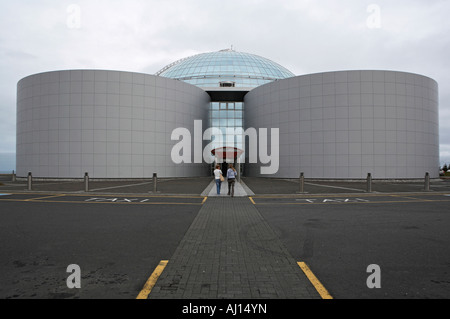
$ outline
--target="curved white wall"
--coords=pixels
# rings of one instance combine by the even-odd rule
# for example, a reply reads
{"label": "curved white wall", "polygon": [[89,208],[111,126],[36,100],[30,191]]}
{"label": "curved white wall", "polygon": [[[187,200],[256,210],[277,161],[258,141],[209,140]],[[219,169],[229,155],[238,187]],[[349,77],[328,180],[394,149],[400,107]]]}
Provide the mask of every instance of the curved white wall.
{"label": "curved white wall", "polygon": [[[245,96],[246,128],[280,128],[280,168],[277,174],[267,177],[282,177],[297,178],[302,171],[307,178],[365,178],[369,172],[376,178],[423,178],[427,171],[434,177],[438,177],[439,157],[438,86],[436,82],[428,77],[409,73],[389,71],[339,71],[301,76],[277,81],[254,89]],[[260,176],[259,165],[247,165],[247,175]]]}
{"label": "curved white wall", "polygon": [[204,176],[208,170],[204,165],[198,164],[175,165],[170,158],[171,150],[176,141],[171,141],[171,132],[178,127],[184,127],[193,132],[194,120],[198,119],[205,120],[210,99],[207,93],[196,87],[183,82],[156,76],[127,72],[92,70],[70,70],[37,74],[22,79],[18,84],[17,113],[17,176],[26,176],[30,170],[35,177],[82,178],[87,171],[93,178],[138,178],[151,177],[155,171],[160,177],[187,176]]}

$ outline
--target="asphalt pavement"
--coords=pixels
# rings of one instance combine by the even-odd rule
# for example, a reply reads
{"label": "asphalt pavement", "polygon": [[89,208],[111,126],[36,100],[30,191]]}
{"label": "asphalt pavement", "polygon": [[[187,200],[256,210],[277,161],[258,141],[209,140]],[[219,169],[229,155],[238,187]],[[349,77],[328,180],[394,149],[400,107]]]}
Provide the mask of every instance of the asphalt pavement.
{"label": "asphalt pavement", "polygon": [[[132,205],[126,197],[77,197],[59,198],[33,194],[26,196],[13,196],[7,200],[2,200],[6,196],[0,196],[0,240],[2,247],[0,251],[0,299],[69,299],[79,298],[86,299],[135,299],[150,275],[161,260],[170,258],[201,207],[201,198],[195,202],[191,199],[173,199],[179,204],[155,202],[155,198],[150,198],[154,203],[143,202]],[[79,265],[81,269],[81,289],[68,289],[66,281],[70,274],[66,272],[68,266],[74,264]],[[29,199],[47,197],[41,201]],[[140,201],[146,200],[140,197]]]}
{"label": "asphalt pavement", "polygon": [[[0,299],[52,299],[93,298],[134,299],[145,290],[162,261],[169,261],[147,292],[150,298],[219,298],[231,299],[254,298],[317,298],[320,287],[298,265],[307,264],[323,287],[335,299],[359,298],[366,299],[432,299],[449,298],[450,285],[449,216],[450,181],[432,180],[430,192],[423,192],[423,181],[374,181],[371,193],[366,193],[365,181],[332,181],[306,180],[304,192],[299,194],[299,180],[242,178],[242,197],[210,196],[214,191],[213,179],[206,178],[160,179],[155,194],[152,180],[90,181],[90,192],[85,192],[83,182],[66,180],[34,181],[32,191],[26,191],[26,181],[13,182],[3,175],[0,187]],[[81,267],[81,289],[68,289],[66,282],[68,277],[67,266],[75,263]],[[381,288],[368,288],[367,281],[370,274],[367,270],[370,265],[378,265],[381,270]]]}
{"label": "asphalt pavement", "polygon": [[[286,195],[297,194],[301,191],[299,179],[256,178],[243,176],[242,180],[246,193],[253,195]],[[157,194],[175,195],[179,194],[200,195],[208,189],[207,196],[214,195],[212,190],[213,177],[197,177],[195,178],[157,178]],[[121,194],[147,194],[154,192],[154,183],[151,179],[116,180],[90,179],[88,189],[90,193]],[[358,193],[365,193],[367,189],[367,182],[363,180],[348,181],[344,180],[318,180],[306,179],[303,188],[303,193],[308,194]],[[372,180],[371,191],[377,193],[414,192],[422,192],[425,188],[425,180]],[[83,180],[68,180],[62,179],[46,180],[34,179],[32,185],[32,190],[38,192],[58,192],[85,193],[85,184]],[[10,175],[2,175],[0,191],[9,192],[22,192],[28,189],[27,181],[22,179],[12,183]],[[430,185],[430,190],[436,192],[450,191],[450,179],[432,179]]]}

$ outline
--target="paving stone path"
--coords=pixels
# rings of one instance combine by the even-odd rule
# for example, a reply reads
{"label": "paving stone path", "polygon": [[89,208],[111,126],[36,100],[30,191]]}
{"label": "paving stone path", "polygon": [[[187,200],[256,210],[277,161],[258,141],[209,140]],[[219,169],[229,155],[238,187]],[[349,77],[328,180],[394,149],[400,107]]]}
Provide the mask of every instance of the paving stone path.
{"label": "paving stone path", "polygon": [[149,296],[150,299],[182,299],[187,298],[200,299],[204,298],[213,299],[256,299],[260,298],[275,299],[293,299],[320,298],[320,297],[278,237],[248,198],[214,197],[207,200],[203,206],[173,255]]}

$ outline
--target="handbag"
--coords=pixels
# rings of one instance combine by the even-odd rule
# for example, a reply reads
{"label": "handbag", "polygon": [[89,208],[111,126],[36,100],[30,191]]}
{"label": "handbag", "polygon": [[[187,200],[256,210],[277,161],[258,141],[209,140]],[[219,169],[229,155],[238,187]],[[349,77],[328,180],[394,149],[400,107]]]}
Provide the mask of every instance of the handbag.
{"label": "handbag", "polygon": [[224,182],[224,178],[222,174],[220,176],[220,181],[223,182]]}

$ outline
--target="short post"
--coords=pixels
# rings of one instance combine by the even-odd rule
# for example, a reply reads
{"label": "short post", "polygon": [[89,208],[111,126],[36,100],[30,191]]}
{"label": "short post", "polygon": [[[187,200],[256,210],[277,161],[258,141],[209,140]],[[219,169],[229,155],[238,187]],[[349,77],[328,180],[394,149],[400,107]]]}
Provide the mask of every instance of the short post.
{"label": "short post", "polygon": [[14,170],[12,172],[12,182],[16,182],[16,174]]}
{"label": "short post", "polygon": [[30,171],[28,174],[27,184],[28,188],[27,186],[28,191],[31,191],[32,189],[32,174]]}
{"label": "short post", "polygon": [[368,173],[367,178],[367,193],[371,193],[372,191],[372,174],[370,173]]}
{"label": "short post", "polygon": [[157,193],[157,173],[153,173],[153,193]]}
{"label": "short post", "polygon": [[299,193],[304,193],[304,172],[302,172],[300,173],[299,182]]}
{"label": "short post", "polygon": [[241,171],[240,156],[237,161],[238,168],[237,172],[238,172],[237,180],[240,184],[241,180]]}
{"label": "short post", "polygon": [[89,176],[88,172],[86,172],[84,178],[84,190],[85,192],[89,192]]}
{"label": "short post", "polygon": [[424,189],[426,192],[430,191],[430,177],[429,172],[426,172],[425,178],[425,182]]}

